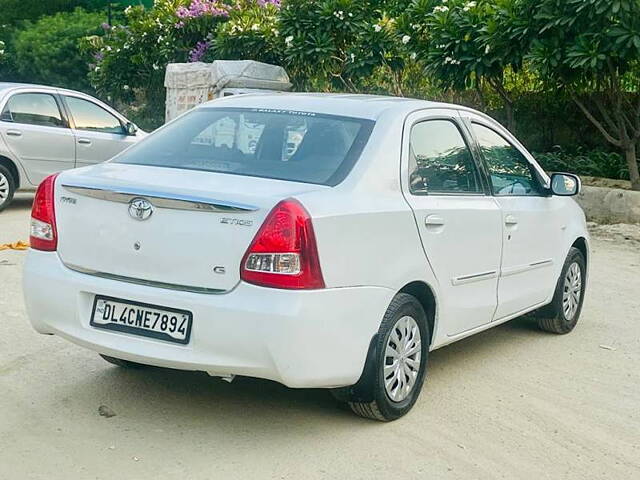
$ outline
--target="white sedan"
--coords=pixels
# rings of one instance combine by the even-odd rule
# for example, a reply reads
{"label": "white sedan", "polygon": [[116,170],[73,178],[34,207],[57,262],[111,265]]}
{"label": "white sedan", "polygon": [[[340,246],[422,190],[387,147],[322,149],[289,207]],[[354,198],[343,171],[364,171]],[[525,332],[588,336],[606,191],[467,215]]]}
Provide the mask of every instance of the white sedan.
{"label": "white sedan", "polygon": [[236,374],[271,379],[295,388],[326,387],[361,416],[391,421],[411,410],[425,381],[429,352],[537,309],[541,329],[560,334],[572,331],[580,316],[587,276],[589,241],[583,212],[570,196],[580,191],[579,178],[568,174],[547,175],[517,140],[490,117],[464,107],[416,100],[373,96],[317,94],[274,94],[231,97],[204,104],[171,122],[109,162],[48,177],[38,189],[32,213],[31,247],[25,266],[24,289],[29,317],[37,332],[57,335],[101,354],[106,360],[121,366],[151,365],[204,372],[231,380]]}
{"label": "white sedan", "polygon": [[44,178],[54,173],[80,166],[91,165],[109,159],[146,135],[119,113],[97,99],[80,92],[39,85],[0,82],[0,212],[10,204],[16,191],[25,190],[34,190]]}

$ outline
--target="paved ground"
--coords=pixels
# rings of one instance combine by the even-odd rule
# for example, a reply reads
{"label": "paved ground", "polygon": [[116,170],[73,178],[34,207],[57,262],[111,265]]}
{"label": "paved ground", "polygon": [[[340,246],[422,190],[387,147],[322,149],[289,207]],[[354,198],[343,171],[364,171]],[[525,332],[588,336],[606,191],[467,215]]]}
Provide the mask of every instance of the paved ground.
{"label": "paved ground", "polygon": [[[0,479],[248,479],[269,478],[284,479],[513,478],[632,479],[640,476],[640,243],[625,229],[594,239],[592,278],[580,325],[571,335],[561,337],[540,333],[529,320],[518,320],[432,353],[430,375],[418,404],[408,416],[389,425],[366,421],[337,408],[328,393],[318,390],[294,391],[264,380],[240,379],[230,385],[202,374],[154,369],[127,371],[110,366],[92,353],[53,337],[41,336],[32,331],[25,316],[20,281],[25,252],[0,251]],[[0,243],[27,238],[28,196],[0,216]],[[101,404],[110,407],[117,415],[108,419],[97,414]]]}

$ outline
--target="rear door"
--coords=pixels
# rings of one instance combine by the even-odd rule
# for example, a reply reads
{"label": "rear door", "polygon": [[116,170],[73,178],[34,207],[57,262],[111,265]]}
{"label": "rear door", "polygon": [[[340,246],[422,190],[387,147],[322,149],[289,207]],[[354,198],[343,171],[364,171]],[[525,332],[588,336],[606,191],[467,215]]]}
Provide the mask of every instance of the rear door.
{"label": "rear door", "polygon": [[127,135],[123,122],[119,118],[96,103],[85,98],[71,95],[64,95],[63,98],[69,114],[73,131],[75,135],[76,147],[76,166],[80,167],[95,164],[108,160],[129,146],[137,140],[135,135]]}
{"label": "rear door", "polygon": [[406,121],[403,143],[403,186],[404,194],[413,211],[427,258],[438,279],[441,296],[439,312],[441,324],[450,337],[489,323],[496,309],[497,281],[500,262],[502,235],[502,215],[499,207],[489,194],[486,178],[472,155],[468,135],[455,111],[447,110],[429,110],[410,115]]}
{"label": "rear door", "polygon": [[555,286],[555,265],[563,259],[557,258],[562,232],[559,220],[562,216],[557,214],[556,209],[560,207],[547,193],[542,183],[544,179],[543,175],[527,157],[525,150],[516,145],[516,141],[499,126],[479,116],[470,115],[470,125],[488,171],[494,198],[501,207],[504,227],[502,260],[498,288],[498,306],[495,316],[496,320],[522,312],[543,302],[550,296]]}
{"label": "rear door", "polygon": [[66,119],[61,110],[57,96],[53,93],[33,91],[24,91],[11,95],[3,107],[0,117],[0,133],[13,153],[23,164],[30,184],[37,185],[48,175],[74,167],[75,157],[74,137]]}

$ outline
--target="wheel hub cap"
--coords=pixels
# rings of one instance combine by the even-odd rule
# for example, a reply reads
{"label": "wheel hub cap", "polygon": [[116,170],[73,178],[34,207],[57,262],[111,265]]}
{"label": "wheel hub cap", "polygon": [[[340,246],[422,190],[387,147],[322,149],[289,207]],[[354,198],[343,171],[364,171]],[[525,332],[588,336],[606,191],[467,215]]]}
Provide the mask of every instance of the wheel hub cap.
{"label": "wheel hub cap", "polygon": [[564,315],[567,320],[572,320],[577,312],[580,301],[582,285],[581,269],[579,263],[573,262],[567,271],[564,282],[563,290],[562,305]]}
{"label": "wheel hub cap", "polygon": [[9,195],[9,183],[7,178],[1,173],[0,174],[0,204],[4,203],[8,197]]}
{"label": "wheel hub cap", "polygon": [[411,392],[415,384],[420,371],[421,357],[421,339],[420,330],[415,319],[409,316],[404,316],[399,319],[390,332],[385,350],[384,375],[385,390],[389,398],[395,402],[403,401]]}

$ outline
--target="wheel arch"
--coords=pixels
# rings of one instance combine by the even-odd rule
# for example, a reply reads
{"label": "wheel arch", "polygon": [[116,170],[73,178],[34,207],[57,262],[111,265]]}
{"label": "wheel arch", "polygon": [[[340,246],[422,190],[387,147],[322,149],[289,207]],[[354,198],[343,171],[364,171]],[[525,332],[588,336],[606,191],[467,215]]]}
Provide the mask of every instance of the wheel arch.
{"label": "wheel arch", "polygon": [[571,246],[572,247],[577,248],[583,255],[588,266],[589,260],[589,251],[587,242],[586,238],[581,236],[576,239]]}
{"label": "wheel arch", "polygon": [[10,172],[12,174],[16,184],[16,190],[20,189],[21,180],[19,171],[17,165],[9,158],[0,154],[0,164],[6,167]]}
{"label": "wheel arch", "polygon": [[433,341],[434,335],[437,304],[435,294],[432,288],[425,281],[412,281],[400,289],[397,293],[405,293],[411,295],[419,301],[425,311],[429,328],[429,344],[431,345]]}

